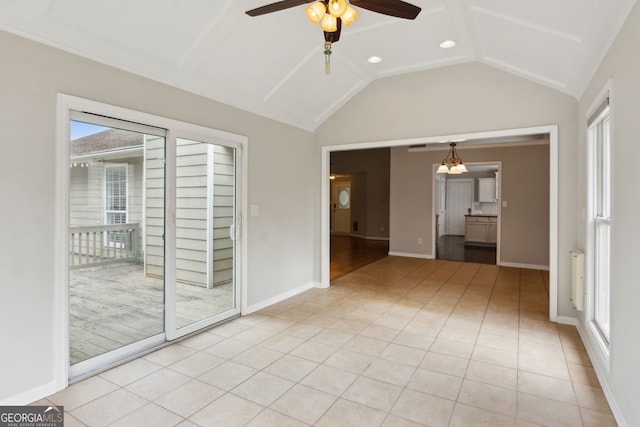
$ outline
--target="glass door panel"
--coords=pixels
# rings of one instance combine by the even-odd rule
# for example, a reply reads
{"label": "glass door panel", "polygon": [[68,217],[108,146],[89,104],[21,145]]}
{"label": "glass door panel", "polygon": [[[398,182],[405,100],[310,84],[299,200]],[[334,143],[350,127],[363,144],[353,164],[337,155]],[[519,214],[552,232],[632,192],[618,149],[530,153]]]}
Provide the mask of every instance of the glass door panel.
{"label": "glass door panel", "polygon": [[69,298],[70,377],[76,376],[126,357],[164,340],[165,298],[164,278],[165,146],[165,137],[79,121],[71,119],[69,186]]}
{"label": "glass door panel", "polygon": [[176,183],[175,296],[175,324],[180,336],[239,313],[235,283],[235,255],[236,251],[235,236],[236,212],[236,163],[235,148],[187,139],[176,138]]}

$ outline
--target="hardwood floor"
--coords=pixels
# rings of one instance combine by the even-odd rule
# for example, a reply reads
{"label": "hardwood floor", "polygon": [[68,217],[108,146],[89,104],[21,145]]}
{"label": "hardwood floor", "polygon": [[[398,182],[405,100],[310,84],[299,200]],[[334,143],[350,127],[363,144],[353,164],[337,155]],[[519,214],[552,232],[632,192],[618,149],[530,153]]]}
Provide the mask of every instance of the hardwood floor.
{"label": "hardwood floor", "polygon": [[468,246],[464,244],[464,236],[447,236],[443,236],[438,239],[436,251],[437,253],[437,259],[441,259],[455,261],[459,261],[489,264],[496,264],[496,246]]}
{"label": "hardwood floor", "polygon": [[388,255],[389,247],[389,242],[386,240],[372,240],[340,235],[332,235],[330,247],[330,280],[332,281]]}

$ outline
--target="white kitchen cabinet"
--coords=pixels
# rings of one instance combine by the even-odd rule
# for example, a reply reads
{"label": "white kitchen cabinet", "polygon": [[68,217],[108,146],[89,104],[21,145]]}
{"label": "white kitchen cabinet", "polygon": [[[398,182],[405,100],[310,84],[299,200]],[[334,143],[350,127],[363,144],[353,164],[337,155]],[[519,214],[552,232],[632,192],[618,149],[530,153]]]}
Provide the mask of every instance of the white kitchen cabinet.
{"label": "white kitchen cabinet", "polygon": [[465,218],[465,243],[493,244],[497,243],[497,217],[489,216],[473,216],[467,215]]}
{"label": "white kitchen cabinet", "polygon": [[496,202],[496,178],[478,178],[478,202]]}

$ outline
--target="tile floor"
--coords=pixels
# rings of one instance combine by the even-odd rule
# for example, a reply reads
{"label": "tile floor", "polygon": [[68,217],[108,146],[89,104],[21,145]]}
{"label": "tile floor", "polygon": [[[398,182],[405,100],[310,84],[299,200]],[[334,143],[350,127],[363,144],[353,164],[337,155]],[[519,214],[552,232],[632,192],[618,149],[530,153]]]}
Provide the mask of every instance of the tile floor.
{"label": "tile floor", "polygon": [[537,271],[478,264],[388,257],[334,281],[330,289],[313,289],[251,315],[230,322],[73,385],[37,404],[51,402],[65,406],[66,425],[112,426],[368,426],[616,426],[614,419],[575,328],[547,322],[547,273]]}

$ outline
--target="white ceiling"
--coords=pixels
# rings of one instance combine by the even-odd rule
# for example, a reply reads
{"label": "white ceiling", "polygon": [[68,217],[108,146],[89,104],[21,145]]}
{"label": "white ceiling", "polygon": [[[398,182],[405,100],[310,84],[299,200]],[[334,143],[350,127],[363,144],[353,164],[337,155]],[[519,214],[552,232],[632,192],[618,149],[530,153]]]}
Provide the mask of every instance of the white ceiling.
{"label": "white ceiling", "polygon": [[[334,45],[330,76],[324,75],[323,34],[305,18],[305,5],[252,19],[244,11],[272,2],[268,0],[0,0],[0,28],[17,34],[311,131],[376,78],[474,61],[479,61],[534,81],[576,97],[580,96],[636,0],[409,0],[423,10],[415,21],[393,18],[360,9],[360,17],[349,27],[343,29],[340,41]],[[453,38],[458,44],[450,49],[440,49],[439,42]],[[372,55],[383,57],[382,63],[372,65],[366,61]]]}

